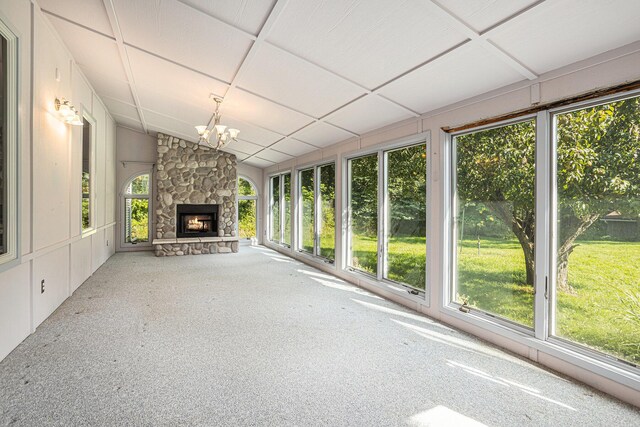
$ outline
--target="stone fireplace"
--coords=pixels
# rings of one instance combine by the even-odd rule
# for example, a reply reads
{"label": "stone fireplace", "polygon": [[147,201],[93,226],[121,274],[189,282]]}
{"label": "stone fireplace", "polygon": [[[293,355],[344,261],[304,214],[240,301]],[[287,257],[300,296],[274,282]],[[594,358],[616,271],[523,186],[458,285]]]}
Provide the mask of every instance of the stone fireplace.
{"label": "stone fireplace", "polygon": [[156,221],[154,247],[156,256],[166,256],[238,252],[238,238],[236,234],[236,225],[237,163],[235,155],[219,151],[171,136],[158,133],[155,184],[157,205],[155,213]]}

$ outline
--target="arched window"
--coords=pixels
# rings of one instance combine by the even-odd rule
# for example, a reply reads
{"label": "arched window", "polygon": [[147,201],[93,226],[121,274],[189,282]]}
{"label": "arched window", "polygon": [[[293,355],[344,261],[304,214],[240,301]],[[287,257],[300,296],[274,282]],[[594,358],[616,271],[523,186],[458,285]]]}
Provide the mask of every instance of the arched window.
{"label": "arched window", "polygon": [[257,234],[257,209],[258,195],[255,186],[251,182],[246,179],[239,177],[238,180],[238,235],[240,239],[249,239],[256,238]]}
{"label": "arched window", "polygon": [[124,214],[123,227],[124,234],[123,243],[126,245],[134,245],[144,243],[149,244],[150,212],[150,177],[149,173],[144,173],[136,176],[127,183],[124,190],[123,199]]}

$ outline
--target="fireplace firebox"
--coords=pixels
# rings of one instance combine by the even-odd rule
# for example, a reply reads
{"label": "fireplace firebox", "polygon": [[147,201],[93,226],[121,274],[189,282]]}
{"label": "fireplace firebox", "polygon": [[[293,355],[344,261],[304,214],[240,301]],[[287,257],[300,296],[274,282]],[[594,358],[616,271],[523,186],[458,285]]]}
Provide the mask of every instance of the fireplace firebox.
{"label": "fireplace firebox", "polygon": [[176,204],[177,214],[177,221],[176,225],[177,231],[177,237],[213,237],[218,236],[218,205],[214,204]]}

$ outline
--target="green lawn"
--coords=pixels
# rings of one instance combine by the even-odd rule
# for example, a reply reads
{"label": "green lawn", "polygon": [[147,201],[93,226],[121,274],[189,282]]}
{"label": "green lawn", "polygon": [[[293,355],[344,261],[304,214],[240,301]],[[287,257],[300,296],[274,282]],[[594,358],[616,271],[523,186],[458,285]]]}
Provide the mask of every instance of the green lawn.
{"label": "green lawn", "polygon": [[[620,242],[582,241],[572,254],[569,263],[569,280],[574,293],[557,292],[556,335],[606,352],[634,363],[640,363],[640,261],[640,243]],[[458,250],[458,301],[467,300],[468,304],[528,326],[533,326],[533,289],[525,283],[524,258],[520,245],[514,240],[482,239],[478,250],[478,240],[464,240]],[[393,238],[389,244],[389,278],[407,283],[424,289],[425,238]],[[377,247],[375,237],[355,235],[353,239],[353,250],[352,266],[375,275]]]}

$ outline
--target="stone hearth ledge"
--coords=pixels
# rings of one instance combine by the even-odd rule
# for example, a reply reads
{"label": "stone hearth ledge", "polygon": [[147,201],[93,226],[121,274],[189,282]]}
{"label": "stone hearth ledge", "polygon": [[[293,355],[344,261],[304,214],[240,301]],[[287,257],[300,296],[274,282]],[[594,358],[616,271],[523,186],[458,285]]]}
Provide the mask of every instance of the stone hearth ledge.
{"label": "stone hearth ledge", "polygon": [[189,238],[184,238],[162,239],[154,239],[152,244],[157,245],[167,244],[196,243],[224,242],[230,242],[239,241],[239,238],[235,237],[205,237],[197,238],[191,237]]}

